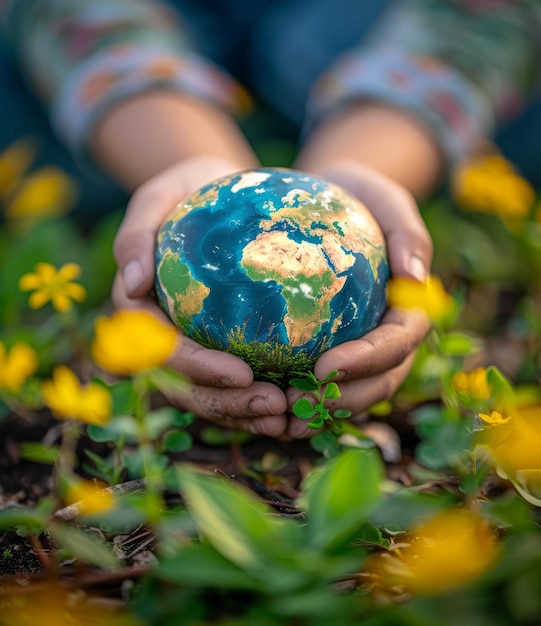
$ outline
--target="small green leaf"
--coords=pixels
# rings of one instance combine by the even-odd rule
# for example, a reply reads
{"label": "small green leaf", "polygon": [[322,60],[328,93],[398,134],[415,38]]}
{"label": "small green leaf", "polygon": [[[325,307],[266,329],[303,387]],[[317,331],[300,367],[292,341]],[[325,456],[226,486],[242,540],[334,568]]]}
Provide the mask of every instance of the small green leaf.
{"label": "small green leaf", "polygon": [[0,511],[0,529],[12,529],[21,526],[28,530],[37,529],[40,533],[46,525],[49,515],[47,511],[38,511],[37,508],[13,506]]}
{"label": "small green leaf", "polygon": [[22,457],[28,460],[39,463],[54,464],[59,454],[59,450],[58,446],[47,446],[37,442],[24,442],[20,444],[19,449]]}
{"label": "small green leaf", "polygon": [[57,543],[71,554],[85,563],[95,565],[105,569],[114,569],[118,568],[119,564],[113,553],[108,549],[104,543],[95,536],[71,526],[55,523],[49,525],[49,531]]}
{"label": "small green leaf", "polygon": [[96,442],[113,442],[118,443],[120,439],[129,442],[136,442],[138,439],[138,428],[137,421],[131,416],[125,415],[116,417],[106,426],[90,425],[87,430],[89,437]]}
{"label": "small green leaf", "polygon": [[338,409],[334,412],[333,417],[337,419],[343,419],[348,418],[350,417],[352,413],[350,410],[346,409]]}
{"label": "small green leaf", "polygon": [[308,423],[308,428],[315,430],[320,429],[324,424],[324,420],[323,416],[319,415],[320,416],[315,417],[312,421]]}
{"label": "small green leaf", "polygon": [[173,407],[165,406],[150,412],[146,414],[143,421],[146,434],[152,439],[155,440],[159,439],[163,432],[173,425],[174,421],[175,421],[178,410]]}
{"label": "small green leaf", "polygon": [[475,354],[480,350],[481,344],[479,338],[470,336],[464,333],[456,332],[450,332],[440,337],[440,352],[446,356],[469,356]]}
{"label": "small green leaf", "polygon": [[180,452],[188,450],[191,448],[193,442],[190,434],[183,431],[172,431],[167,433],[164,439],[163,444],[165,450],[172,452]]}
{"label": "small green leaf", "polygon": [[292,409],[294,414],[301,419],[310,419],[316,415],[317,411],[313,406],[309,400],[305,398],[299,398],[293,405]]}
{"label": "small green leaf", "polygon": [[135,406],[137,397],[131,380],[123,380],[109,386],[113,401],[113,415],[126,415],[131,413]]}
{"label": "small green leaf", "polygon": [[383,417],[388,415],[392,412],[393,408],[393,404],[388,400],[384,400],[370,406],[367,411],[372,415]]}
{"label": "small green leaf", "polygon": [[341,397],[341,393],[339,388],[337,384],[333,382],[328,382],[325,388],[324,395],[325,399],[334,399],[339,398]]}
{"label": "small green leaf", "polygon": [[290,385],[300,390],[309,391],[314,391],[318,389],[317,382],[307,378],[294,378],[289,381]]}
{"label": "small green leaf", "polygon": [[486,373],[487,382],[493,391],[494,399],[498,402],[505,402],[510,400],[513,396],[513,387],[509,380],[505,376],[496,366],[491,366],[487,368]]}
{"label": "small green leaf", "polygon": [[382,534],[378,527],[373,525],[368,525],[363,528],[355,542],[363,545],[374,546],[379,546],[387,548],[391,547],[390,546],[390,541],[382,536]]}
{"label": "small green leaf", "polygon": [[328,430],[323,430],[310,438],[310,443],[313,449],[323,454],[324,458],[330,458],[336,455],[341,449],[335,436]]}

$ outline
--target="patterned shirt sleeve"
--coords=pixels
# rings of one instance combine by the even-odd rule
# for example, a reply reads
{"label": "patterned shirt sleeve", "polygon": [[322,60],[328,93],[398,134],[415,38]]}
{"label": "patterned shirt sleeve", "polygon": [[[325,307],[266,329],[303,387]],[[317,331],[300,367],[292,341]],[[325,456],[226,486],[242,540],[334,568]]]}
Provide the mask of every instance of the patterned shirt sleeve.
{"label": "patterned shirt sleeve", "polygon": [[339,58],[316,84],[309,103],[307,129],[311,127],[321,119],[355,100],[368,99],[383,101],[410,111],[424,121],[438,142],[451,166],[478,146],[479,141],[492,135],[496,127],[520,112],[541,84],[541,3],[537,0],[403,0],[392,5],[371,37]]}
{"label": "patterned shirt sleeve", "polygon": [[233,114],[241,113],[249,99],[245,92],[226,72],[198,54],[186,35],[180,16],[158,0],[12,0],[2,0],[4,27],[27,80],[33,90],[49,109],[52,123],[59,135],[76,152],[83,152],[94,124],[107,110],[122,99],[150,89],[166,89],[187,92],[225,108]]}

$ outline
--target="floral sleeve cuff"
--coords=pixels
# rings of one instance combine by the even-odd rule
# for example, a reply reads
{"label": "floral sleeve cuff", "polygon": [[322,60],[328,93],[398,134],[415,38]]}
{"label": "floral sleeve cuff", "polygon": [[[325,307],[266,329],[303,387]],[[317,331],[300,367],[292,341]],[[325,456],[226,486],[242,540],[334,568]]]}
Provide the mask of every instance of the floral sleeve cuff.
{"label": "floral sleeve cuff", "polygon": [[83,62],[68,76],[50,106],[52,121],[58,133],[74,151],[80,154],[84,151],[94,124],[107,110],[120,101],[135,94],[157,89],[184,92],[214,103],[236,115],[242,113],[249,105],[249,97],[238,83],[208,61],[191,52],[178,53],[167,50],[137,46],[124,45],[107,49]]}
{"label": "floral sleeve cuff", "polygon": [[471,151],[481,137],[492,131],[493,115],[485,96],[464,75],[436,58],[411,54],[398,47],[389,46],[362,50],[354,50],[342,56],[318,82],[309,101],[308,114],[308,130],[321,120],[357,100],[367,99],[381,101],[409,111],[418,117],[430,130],[451,166]]}

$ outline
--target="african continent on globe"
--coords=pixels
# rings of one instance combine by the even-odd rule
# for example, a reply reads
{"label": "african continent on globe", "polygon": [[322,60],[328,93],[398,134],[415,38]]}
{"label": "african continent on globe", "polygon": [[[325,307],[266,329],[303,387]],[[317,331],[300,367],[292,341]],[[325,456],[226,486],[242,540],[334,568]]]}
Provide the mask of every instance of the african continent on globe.
{"label": "african continent on globe", "polygon": [[211,182],[181,202],[163,224],[158,234],[156,254],[156,291],[160,305],[183,333],[207,347],[230,352],[245,360],[253,368],[255,378],[286,385],[289,374],[310,369],[321,353],[333,346],[362,336],[378,324],[386,308],[386,285],[389,274],[384,237],[373,216],[360,201],[341,188],[321,178],[300,171],[282,168],[261,168],[237,173]]}

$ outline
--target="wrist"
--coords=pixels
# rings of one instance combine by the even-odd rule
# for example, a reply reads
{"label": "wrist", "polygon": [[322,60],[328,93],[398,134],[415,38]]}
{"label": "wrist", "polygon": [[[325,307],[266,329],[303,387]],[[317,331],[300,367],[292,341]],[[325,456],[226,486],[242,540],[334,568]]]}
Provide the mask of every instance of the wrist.
{"label": "wrist", "polygon": [[128,191],[132,191],[160,172],[182,161],[198,157],[215,159],[236,164],[236,170],[256,166],[257,159],[233,118],[216,106],[185,94],[174,92],[156,91],[137,95],[123,101],[105,113],[96,125],[91,144],[91,151],[101,166]]}
{"label": "wrist", "polygon": [[316,127],[306,141],[295,165],[301,169],[321,174],[330,164],[342,161],[356,162],[379,172],[403,186],[417,198],[423,198],[438,185],[442,178],[444,167],[444,157],[439,147],[427,127],[411,113],[382,103],[370,102],[359,102],[353,104],[343,111],[329,118]]}

